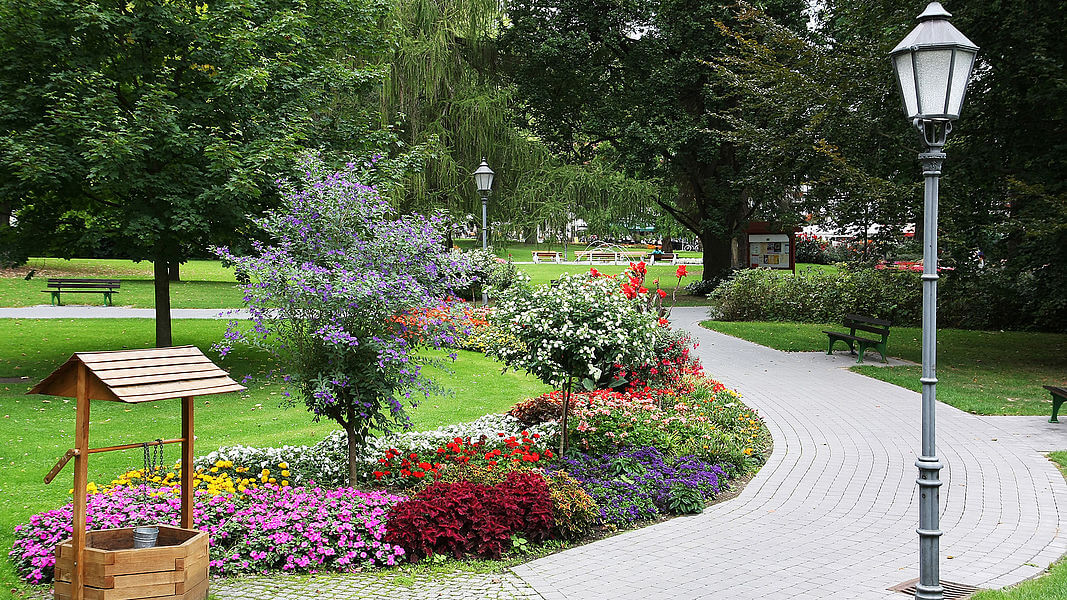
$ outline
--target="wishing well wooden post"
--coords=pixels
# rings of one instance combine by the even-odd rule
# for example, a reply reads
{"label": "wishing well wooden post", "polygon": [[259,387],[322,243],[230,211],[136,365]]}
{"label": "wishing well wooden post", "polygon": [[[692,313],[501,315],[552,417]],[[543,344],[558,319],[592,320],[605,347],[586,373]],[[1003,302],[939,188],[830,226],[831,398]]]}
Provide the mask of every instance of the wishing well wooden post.
{"label": "wishing well wooden post", "polygon": [[[43,479],[48,484],[70,459],[74,458],[73,530],[71,539],[56,545],[55,589],[56,600],[84,600],[91,590],[91,597],[124,600],[165,597],[174,599],[201,600],[207,596],[209,570],[207,534],[193,529],[194,503],[193,485],[194,427],[193,413],[195,396],[245,390],[195,347],[184,346],[141,350],[76,353],[62,366],[30,390],[29,394],[42,394],[76,398],[75,443]],[[136,403],[181,398],[182,429],[181,438],[146,442],[150,446],[180,442],[182,446],[181,527],[159,526],[157,546],[145,548],[133,548],[133,528],[86,531],[87,487],[87,463],[89,454],[143,447],[141,443],[95,448],[89,448],[90,399]]]}

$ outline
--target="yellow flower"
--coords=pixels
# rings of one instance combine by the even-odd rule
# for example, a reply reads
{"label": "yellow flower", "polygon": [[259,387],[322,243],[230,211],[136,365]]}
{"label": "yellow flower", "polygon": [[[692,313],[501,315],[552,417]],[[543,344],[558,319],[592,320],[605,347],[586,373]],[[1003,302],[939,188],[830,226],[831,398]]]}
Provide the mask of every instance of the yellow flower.
{"label": "yellow flower", "polygon": [[276,483],[276,479],[272,477],[273,478],[269,478],[269,483]]}
{"label": "yellow flower", "polygon": [[283,480],[281,483],[282,487],[289,486],[289,482],[287,480]]}
{"label": "yellow flower", "polygon": [[290,476],[290,472],[287,470],[283,470],[280,474],[284,477],[288,477]]}
{"label": "yellow flower", "polygon": [[281,462],[278,466],[283,469],[287,469],[288,468],[288,464],[285,462]]}
{"label": "yellow flower", "polygon": [[219,470],[220,469],[216,466],[217,467],[213,467],[209,470],[213,473],[217,473]]}

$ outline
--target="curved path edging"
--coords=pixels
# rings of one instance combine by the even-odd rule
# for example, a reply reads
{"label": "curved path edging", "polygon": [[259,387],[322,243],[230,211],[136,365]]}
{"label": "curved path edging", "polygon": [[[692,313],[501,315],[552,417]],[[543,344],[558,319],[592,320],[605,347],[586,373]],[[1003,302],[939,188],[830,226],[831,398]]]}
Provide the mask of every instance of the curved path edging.
{"label": "curved path edging", "polygon": [[[709,507],[704,513],[639,529],[534,561],[512,569],[547,600],[568,599],[652,600],[657,598],[804,599],[905,599],[887,588],[917,577],[918,550],[915,455],[920,443],[920,394],[842,369],[826,355],[785,353],[701,328],[705,308],[676,308],[671,321],[692,333],[707,373],[741,392],[745,403],[765,416],[774,439],[774,452],[765,466],[736,499]],[[1059,443],[1060,448],[1043,448],[990,417],[978,417],[940,403],[937,412],[938,454],[945,466],[941,473],[941,580],[992,588],[1013,584],[1038,574],[1067,551],[1067,482],[1038,449],[1067,449],[1067,430],[1046,429],[1042,443]]]}

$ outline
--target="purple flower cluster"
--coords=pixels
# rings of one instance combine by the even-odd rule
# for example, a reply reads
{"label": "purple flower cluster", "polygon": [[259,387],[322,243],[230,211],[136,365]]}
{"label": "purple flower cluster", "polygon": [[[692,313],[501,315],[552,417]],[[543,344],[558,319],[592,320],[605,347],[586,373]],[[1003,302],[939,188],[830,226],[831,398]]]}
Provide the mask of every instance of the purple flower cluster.
{"label": "purple flower cluster", "polygon": [[573,477],[594,499],[600,507],[600,519],[602,523],[626,526],[669,513],[668,505],[673,488],[682,487],[699,491],[706,502],[722,490],[727,480],[727,475],[721,466],[709,463],[695,456],[669,457],[655,447],[628,448],[615,453],[596,455],[579,455],[575,458],[563,458],[559,467]]}
{"label": "purple flower cluster", "polygon": [[[238,493],[214,496],[198,491],[193,527],[209,532],[212,573],[218,575],[273,571],[313,572],[320,570],[346,571],[365,566],[393,566],[405,555],[405,549],[384,542],[386,511],[406,498],[380,491],[367,493],[350,488],[335,489],[278,487],[268,485]],[[140,488],[121,487],[88,496],[87,529],[117,528],[146,523],[179,524],[180,501],[175,488],[160,488],[145,508],[141,500]],[[19,573],[29,582],[37,584],[51,582],[55,563],[54,546],[72,533],[72,504],[61,508],[36,514],[25,524],[17,526],[11,556]]]}
{"label": "purple flower cluster", "polygon": [[407,315],[436,307],[472,282],[469,259],[445,249],[443,233],[447,228],[441,216],[398,215],[377,189],[362,183],[373,176],[375,159],[335,173],[314,156],[306,158],[301,180],[281,183],[281,205],[255,221],[270,239],[269,243],[254,242],[252,256],[237,256],[222,247],[214,252],[249,277],[244,292],[252,326],[233,321],[223,341],[216,346],[222,354],[239,341],[266,348],[279,356],[299,395],[316,418],[327,417],[341,424],[358,445],[369,430],[387,431],[411,426],[403,404],[395,398],[437,391],[421,370],[428,361],[416,355],[419,344],[441,348],[454,340],[458,327],[449,323],[425,324],[420,332],[412,329]]}

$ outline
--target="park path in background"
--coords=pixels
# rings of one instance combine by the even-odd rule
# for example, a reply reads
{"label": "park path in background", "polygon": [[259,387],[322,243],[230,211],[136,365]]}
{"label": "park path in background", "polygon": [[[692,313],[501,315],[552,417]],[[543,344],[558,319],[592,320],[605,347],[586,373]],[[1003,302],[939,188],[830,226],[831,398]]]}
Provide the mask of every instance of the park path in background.
{"label": "park path in background", "polygon": [[[817,353],[785,353],[701,328],[705,308],[674,308],[672,323],[692,333],[706,373],[742,393],[742,400],[765,418],[774,439],[772,457],[737,498],[709,507],[700,515],[679,518],[612,537],[518,566],[512,569],[547,600],[762,599],[902,599],[908,596],[887,589],[918,577],[918,514],[915,457],[920,445],[920,394],[848,371],[849,359]],[[1042,451],[1067,449],[1067,423],[1049,424],[1046,417],[978,417],[940,403],[937,408],[937,453],[941,461],[941,580],[995,589],[1035,576],[1067,551],[1067,482]]]}
{"label": "park path in background", "polygon": [[[123,318],[136,318],[155,319],[155,308],[139,308],[115,306],[68,305],[64,306],[36,305],[36,306],[13,308],[0,308],[0,318],[35,319]],[[180,309],[174,308],[170,310],[172,319],[212,319],[247,318],[247,311],[243,309]]]}

